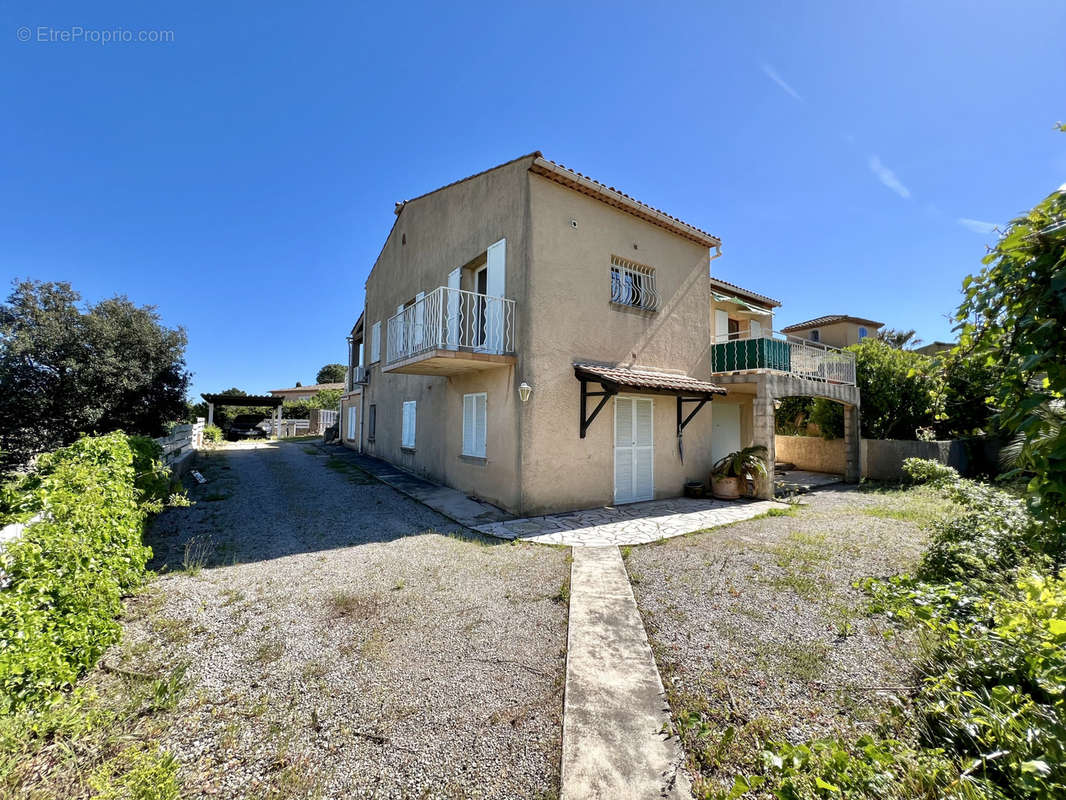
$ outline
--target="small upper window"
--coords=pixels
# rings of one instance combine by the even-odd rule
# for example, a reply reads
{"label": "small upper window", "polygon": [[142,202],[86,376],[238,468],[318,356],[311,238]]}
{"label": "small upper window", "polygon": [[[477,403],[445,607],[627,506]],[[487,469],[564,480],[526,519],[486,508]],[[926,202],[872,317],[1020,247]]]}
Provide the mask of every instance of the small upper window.
{"label": "small upper window", "polygon": [[866,327],[860,326],[858,329],[858,337],[860,341],[868,337],[868,331]]}
{"label": "small upper window", "polygon": [[813,342],[820,342],[820,333],[819,329],[812,329],[809,333],[809,340]]}
{"label": "small upper window", "polygon": [[610,272],[611,286],[611,302],[618,304],[651,311],[658,309],[659,295],[655,286],[654,268],[612,255]]}

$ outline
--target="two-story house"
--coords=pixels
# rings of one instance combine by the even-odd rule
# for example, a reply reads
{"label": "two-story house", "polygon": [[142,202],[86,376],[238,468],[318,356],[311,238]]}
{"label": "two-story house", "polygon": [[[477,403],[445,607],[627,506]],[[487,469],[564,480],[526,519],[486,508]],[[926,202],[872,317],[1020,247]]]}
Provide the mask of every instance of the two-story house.
{"label": "two-story house", "polygon": [[783,327],[782,332],[817,343],[821,343],[834,347],[841,348],[856,344],[869,337],[876,337],[878,330],[883,327],[883,323],[863,318],[846,315],[828,315]]}
{"label": "two-story house", "polygon": [[705,482],[716,458],[753,443],[768,447],[771,476],[758,488],[761,496],[773,494],[773,403],[786,393],[827,396],[850,407],[848,431],[858,429],[853,357],[823,345],[792,341],[772,330],[776,300],[710,276],[710,262],[721,254],[719,238],[533,152],[395,206],[396,220],[366,283],[365,307],[349,334],[350,378],[340,411],[343,444],[525,515],[680,495],[687,480]]}
{"label": "two-story house", "polygon": [[352,383],[342,401],[342,442],[521,514],[528,514],[680,495],[687,480],[706,481],[714,455],[711,447],[713,406],[731,400],[710,379],[709,342],[711,303],[709,265],[721,246],[714,236],[533,153],[397,205],[395,223],[366,282],[365,308],[350,337]]}

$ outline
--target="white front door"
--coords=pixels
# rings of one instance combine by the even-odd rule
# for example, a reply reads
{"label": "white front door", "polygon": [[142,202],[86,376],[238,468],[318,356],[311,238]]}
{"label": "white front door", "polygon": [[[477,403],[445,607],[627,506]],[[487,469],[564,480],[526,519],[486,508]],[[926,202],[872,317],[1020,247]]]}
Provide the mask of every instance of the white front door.
{"label": "white front door", "polygon": [[740,416],[740,405],[734,403],[716,402],[711,404],[712,428],[711,453],[712,462],[741,449]]}
{"label": "white front door", "polygon": [[651,398],[615,397],[614,503],[626,503],[654,499],[653,402]]}

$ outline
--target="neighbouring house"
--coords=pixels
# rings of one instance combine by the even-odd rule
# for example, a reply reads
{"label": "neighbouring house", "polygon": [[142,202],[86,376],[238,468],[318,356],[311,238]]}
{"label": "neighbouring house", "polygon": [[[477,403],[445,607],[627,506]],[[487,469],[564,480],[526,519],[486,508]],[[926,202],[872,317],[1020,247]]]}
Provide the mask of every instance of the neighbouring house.
{"label": "neighbouring house", "polygon": [[[773,333],[773,311],[780,302],[710,276],[710,262],[721,254],[719,238],[545,158],[538,151],[395,205],[396,219],[367,280],[364,309],[349,334],[349,377],[341,403],[342,443],[515,512],[526,515],[681,495],[686,481],[706,481],[715,458],[752,443],[765,444],[773,458],[773,402],[780,390],[829,396],[855,409],[848,417],[858,426],[853,355],[802,343],[793,355],[789,341]],[[772,492],[772,480],[759,487],[763,497]]]}
{"label": "neighbouring house", "polygon": [[337,382],[335,383],[326,383],[271,390],[270,395],[276,397],[282,397],[285,402],[301,402],[310,400],[317,396],[320,392],[327,390],[344,390],[346,386],[344,382]]}
{"label": "neighbouring house", "polygon": [[933,356],[943,352],[951,350],[956,347],[956,343],[950,342],[935,341],[931,343],[920,347],[914,348],[915,352],[929,356]]}
{"label": "neighbouring house", "polygon": [[784,327],[780,332],[801,338],[839,348],[856,344],[869,337],[876,337],[878,331],[885,323],[847,315],[828,315]]}

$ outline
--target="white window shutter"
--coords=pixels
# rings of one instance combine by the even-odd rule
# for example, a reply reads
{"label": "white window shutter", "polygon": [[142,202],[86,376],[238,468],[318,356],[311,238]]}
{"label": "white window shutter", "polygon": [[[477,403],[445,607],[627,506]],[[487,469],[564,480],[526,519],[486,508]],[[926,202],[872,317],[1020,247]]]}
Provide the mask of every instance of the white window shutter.
{"label": "white window shutter", "polygon": [[762,338],[762,326],[760,322],[752,319],[749,323],[749,338],[754,339]]}
{"label": "white window shutter", "polygon": [[501,298],[505,297],[506,255],[506,240],[502,239],[488,247],[486,257],[486,294],[490,299],[486,301],[486,348],[493,353],[502,353],[504,345],[505,308]]}
{"label": "white window shutter", "polygon": [[421,350],[424,340],[424,336],[423,331],[424,327],[424,323],[425,301],[424,303],[425,292],[418,292],[415,299],[413,328],[414,346],[416,350]]}
{"label": "white window shutter", "polygon": [[715,341],[719,343],[724,342],[728,340],[728,314],[725,310],[715,309]]}
{"label": "white window shutter", "polygon": [[462,447],[462,451],[464,455],[474,455],[475,408],[474,395],[466,394],[463,399],[463,429],[462,434],[463,438]]}
{"label": "white window shutter", "polygon": [[379,321],[374,323],[371,329],[370,356],[370,363],[374,363],[380,361],[381,329],[381,322]]}
{"label": "white window shutter", "polygon": [[446,335],[447,339],[445,346],[449,349],[457,349],[460,341],[460,301],[461,269],[457,268],[448,274],[446,312]]}
{"label": "white window shutter", "polygon": [[483,393],[475,396],[475,415],[474,438],[477,455],[483,458],[486,456],[487,420],[487,395]]}
{"label": "white window shutter", "polygon": [[407,448],[414,448],[416,437],[416,401],[404,401],[402,409],[402,419],[401,446]]}

